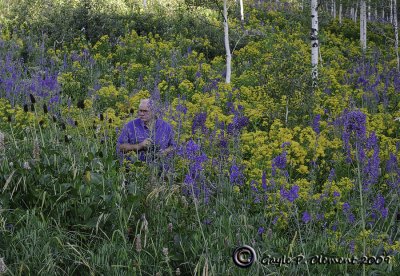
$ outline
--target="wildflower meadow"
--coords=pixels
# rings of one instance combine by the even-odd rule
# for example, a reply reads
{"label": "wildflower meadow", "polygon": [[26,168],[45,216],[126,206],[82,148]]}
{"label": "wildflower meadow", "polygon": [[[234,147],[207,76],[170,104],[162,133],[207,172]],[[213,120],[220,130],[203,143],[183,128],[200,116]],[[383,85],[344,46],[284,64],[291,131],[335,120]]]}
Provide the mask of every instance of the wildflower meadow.
{"label": "wildflower meadow", "polygon": [[[310,1],[138,1],[134,0],[0,1],[0,275],[400,275],[400,73],[396,65],[395,33],[386,10],[377,4],[390,1],[370,1],[372,12],[367,27],[367,50],[362,50],[359,39],[359,19],[333,16],[324,2],[319,10],[319,49],[318,80],[312,78],[310,38]],[[117,148],[117,140],[125,124],[137,117],[140,99],[152,98],[157,116],[173,126],[175,147],[162,174],[155,163],[124,160]],[[223,29],[228,20],[232,69],[229,83]],[[228,2],[228,17],[222,16],[222,2]],[[245,246],[246,250],[235,258],[235,252]],[[241,267],[236,262],[250,262],[247,268]]]}

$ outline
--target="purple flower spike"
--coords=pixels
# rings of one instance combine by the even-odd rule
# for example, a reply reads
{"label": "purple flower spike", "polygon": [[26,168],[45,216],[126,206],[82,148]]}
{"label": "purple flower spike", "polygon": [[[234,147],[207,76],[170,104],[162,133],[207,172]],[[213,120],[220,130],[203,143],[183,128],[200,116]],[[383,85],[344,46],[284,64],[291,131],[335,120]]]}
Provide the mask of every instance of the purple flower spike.
{"label": "purple flower spike", "polygon": [[310,214],[306,211],[303,213],[302,220],[305,224],[306,223],[310,222],[311,218]]}
{"label": "purple flower spike", "polygon": [[295,185],[288,191],[287,191],[283,188],[281,188],[280,193],[282,197],[287,199],[290,202],[295,202],[293,201],[299,197],[298,193],[299,191],[299,186]]}

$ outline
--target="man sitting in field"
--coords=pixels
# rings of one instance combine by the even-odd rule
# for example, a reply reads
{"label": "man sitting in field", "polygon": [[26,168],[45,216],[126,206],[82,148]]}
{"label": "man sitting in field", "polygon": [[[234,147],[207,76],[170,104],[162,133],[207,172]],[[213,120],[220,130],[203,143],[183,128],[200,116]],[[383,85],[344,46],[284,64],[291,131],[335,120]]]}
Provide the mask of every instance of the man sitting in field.
{"label": "man sitting in field", "polygon": [[151,162],[159,157],[164,156],[171,152],[175,146],[173,129],[171,125],[155,116],[154,105],[150,99],[142,99],[139,106],[138,114],[138,118],[127,123],[123,128],[117,142],[117,150],[123,153],[124,158],[130,161],[133,161],[130,156],[125,156],[125,154],[133,151],[137,153],[137,158],[142,161]]}

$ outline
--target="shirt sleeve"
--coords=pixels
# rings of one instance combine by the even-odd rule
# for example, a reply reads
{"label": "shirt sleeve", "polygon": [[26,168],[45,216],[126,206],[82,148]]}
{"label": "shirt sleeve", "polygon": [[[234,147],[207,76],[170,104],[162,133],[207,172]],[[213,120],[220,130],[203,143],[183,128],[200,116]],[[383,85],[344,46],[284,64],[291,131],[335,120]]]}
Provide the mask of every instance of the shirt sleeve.
{"label": "shirt sleeve", "polygon": [[129,143],[130,141],[129,128],[130,130],[130,123],[127,123],[123,128],[117,140],[116,149],[116,153],[119,160],[122,165],[123,157],[124,159],[124,155],[120,150],[120,145],[125,143]]}

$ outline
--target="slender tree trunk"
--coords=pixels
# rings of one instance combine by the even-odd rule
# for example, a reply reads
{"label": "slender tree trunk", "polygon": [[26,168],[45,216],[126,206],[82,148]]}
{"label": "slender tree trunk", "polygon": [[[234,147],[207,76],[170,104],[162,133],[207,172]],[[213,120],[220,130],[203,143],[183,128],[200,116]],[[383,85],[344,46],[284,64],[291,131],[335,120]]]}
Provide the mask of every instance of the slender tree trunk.
{"label": "slender tree trunk", "polygon": [[147,9],[147,0],[143,0],[143,5],[144,9]]}
{"label": "slender tree trunk", "polygon": [[400,62],[399,57],[398,44],[398,28],[397,11],[397,0],[393,0],[393,9],[394,13],[393,15],[394,19],[394,23],[395,39],[395,48],[397,63],[397,70],[399,73],[400,69]]}
{"label": "slender tree trunk", "polygon": [[383,6],[382,11],[382,19],[385,20],[385,10]]}
{"label": "slender tree trunk", "polygon": [[371,21],[371,2],[372,1],[368,0],[367,9],[367,20],[370,21]]}
{"label": "slender tree trunk", "polygon": [[336,4],[336,0],[334,0],[333,3],[333,16],[336,20],[337,13]]}
{"label": "slender tree trunk", "polygon": [[354,18],[355,23],[357,21],[358,9],[358,2],[357,2],[355,7]]}
{"label": "slender tree trunk", "polygon": [[350,16],[353,21],[354,21],[354,17],[355,19],[354,14],[354,7],[351,7],[350,12]]}
{"label": "slender tree trunk", "polygon": [[342,24],[342,4],[341,0],[340,0],[339,5],[339,23]]}
{"label": "slender tree trunk", "polygon": [[366,0],[361,0],[360,7],[360,40],[362,51],[365,52],[367,47],[367,21]]}
{"label": "slender tree trunk", "polygon": [[318,83],[318,60],[319,54],[318,33],[318,0],[311,0],[311,54],[312,76],[312,83],[313,87],[316,87]]}
{"label": "slender tree trunk", "polygon": [[241,21],[244,21],[244,11],[243,4],[243,0],[240,0],[240,7]]}
{"label": "slender tree trunk", "polygon": [[390,23],[393,24],[393,2],[394,1],[390,0]]}
{"label": "slender tree trunk", "polygon": [[229,41],[229,28],[228,21],[227,4],[227,0],[224,0],[223,5],[224,26],[224,41],[226,53],[226,83],[230,83],[231,75],[231,55]]}

